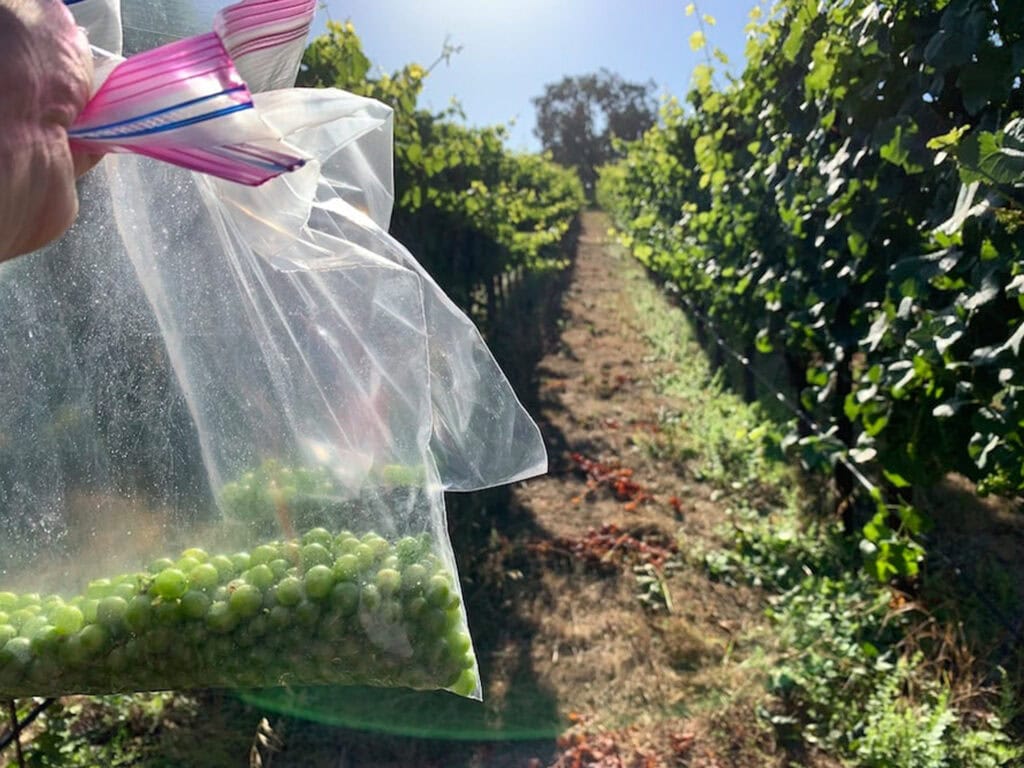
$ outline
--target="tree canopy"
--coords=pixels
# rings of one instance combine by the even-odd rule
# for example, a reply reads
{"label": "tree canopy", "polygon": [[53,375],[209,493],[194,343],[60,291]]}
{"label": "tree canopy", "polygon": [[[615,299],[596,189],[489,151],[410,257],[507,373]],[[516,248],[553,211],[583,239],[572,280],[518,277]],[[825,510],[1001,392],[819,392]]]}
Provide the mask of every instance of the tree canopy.
{"label": "tree canopy", "polygon": [[615,158],[613,137],[625,140],[635,140],[656,123],[657,107],[653,81],[642,83],[629,82],[605,68],[598,72],[580,76],[566,76],[559,82],[546,85],[542,95],[533,99],[537,114],[535,134],[556,162],[576,169],[589,196],[593,195],[597,167]]}

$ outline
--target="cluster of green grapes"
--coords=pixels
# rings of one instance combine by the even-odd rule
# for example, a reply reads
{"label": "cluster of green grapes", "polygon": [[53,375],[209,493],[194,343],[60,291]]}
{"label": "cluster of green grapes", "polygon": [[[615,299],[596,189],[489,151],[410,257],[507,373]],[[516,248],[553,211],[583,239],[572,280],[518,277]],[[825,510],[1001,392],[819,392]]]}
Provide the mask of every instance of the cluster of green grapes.
{"label": "cluster of green grapes", "polygon": [[259,521],[274,521],[279,509],[286,509],[292,518],[301,521],[336,506],[337,489],[328,470],[322,467],[288,467],[275,460],[266,460],[258,468],[246,472],[233,482],[226,484],[221,491],[220,498],[224,511],[234,518],[248,522]]}
{"label": "cluster of green grapes", "polygon": [[452,578],[426,537],[406,537],[393,544],[373,532],[360,536],[317,528],[294,540],[270,542],[236,554],[211,556],[201,549],[187,549],[178,560],[159,559],[145,571],[91,582],[84,594],[67,600],[55,595],[0,593],[0,699],[29,696],[198,687],[253,687],[295,684],[355,684],[449,689],[465,696],[476,690],[475,659]]}

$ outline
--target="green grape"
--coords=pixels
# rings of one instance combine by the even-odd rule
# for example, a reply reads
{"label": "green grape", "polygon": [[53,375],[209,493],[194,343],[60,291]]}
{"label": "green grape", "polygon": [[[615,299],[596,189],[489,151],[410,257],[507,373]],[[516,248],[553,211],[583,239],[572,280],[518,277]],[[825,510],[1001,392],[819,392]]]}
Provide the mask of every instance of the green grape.
{"label": "green grape", "polygon": [[300,565],[302,548],[297,541],[289,541],[284,543],[280,549],[281,557],[294,566]]}
{"label": "green grape", "polygon": [[261,545],[254,548],[250,555],[250,567],[254,567],[263,564],[267,564],[274,560],[279,558],[279,552],[277,547],[266,545]]}
{"label": "green grape", "polygon": [[406,536],[402,538],[395,547],[397,555],[400,561],[405,564],[409,564],[415,562],[419,557],[422,551],[422,546],[420,541],[413,537]]}
{"label": "green grape", "polygon": [[263,597],[259,589],[250,584],[241,583],[231,593],[228,602],[229,607],[237,616],[245,618],[255,615],[262,606]]}
{"label": "green grape", "polygon": [[113,585],[109,579],[103,578],[91,581],[86,589],[86,596],[95,599],[100,599],[108,595]]}
{"label": "green grape", "polygon": [[360,564],[356,555],[350,554],[343,554],[337,558],[333,565],[333,571],[336,578],[340,581],[344,580],[353,581],[357,578],[360,568]]}
{"label": "green grape", "polygon": [[303,595],[303,582],[296,578],[291,576],[287,576],[278,583],[276,591],[276,598],[277,602],[284,606],[293,606],[299,603]]}
{"label": "green grape", "polygon": [[80,608],[82,612],[84,620],[86,624],[93,623],[97,620],[97,611],[99,600],[95,599],[86,599],[81,603]]}
{"label": "green grape", "polygon": [[187,556],[183,556],[176,561],[174,567],[186,574],[187,574],[200,565],[202,563],[198,559]]}
{"label": "green grape", "polygon": [[65,601],[59,595],[49,595],[42,600],[40,604],[44,612],[50,613],[65,604]]}
{"label": "green grape", "polygon": [[451,605],[445,612],[446,620],[446,627],[450,628],[454,628],[462,625],[463,621],[463,615],[457,602],[455,605]]}
{"label": "green grape", "polygon": [[360,594],[360,589],[358,585],[352,582],[341,582],[334,586],[331,593],[331,604],[337,609],[341,611],[343,615],[350,615],[355,612],[359,604]]}
{"label": "green grape", "polygon": [[150,599],[146,596],[138,595],[131,600],[128,604],[124,616],[125,622],[131,631],[138,633],[150,625],[152,611]]}
{"label": "green grape", "polygon": [[245,581],[255,587],[261,590],[267,589],[275,580],[274,573],[267,564],[258,564],[247,571],[241,576]]}
{"label": "green grape", "polygon": [[261,608],[268,611],[278,604],[277,597],[277,584],[273,584],[267,589],[262,592],[262,599]]}
{"label": "green grape", "polygon": [[390,485],[403,486],[411,486],[421,482],[423,475],[423,468],[414,466],[407,466],[399,464],[389,464],[381,467],[380,472],[380,477],[383,482]]}
{"label": "green grape", "polygon": [[361,543],[356,549],[354,553],[357,559],[358,565],[361,570],[368,570],[372,565],[375,558],[374,550],[365,543]]}
{"label": "green grape", "polygon": [[402,574],[402,588],[404,592],[411,594],[418,594],[422,592],[427,578],[427,571],[420,563],[412,563],[405,568]]}
{"label": "green grape", "polygon": [[230,558],[224,555],[217,555],[210,559],[209,564],[213,565],[217,570],[219,576],[219,580],[226,581],[233,577],[237,572],[234,564]]}
{"label": "green grape", "polygon": [[9,656],[12,662],[24,667],[31,663],[32,659],[31,643],[28,637],[17,637],[8,641],[4,646],[4,650]]}
{"label": "green grape", "polygon": [[0,648],[2,648],[5,644],[18,635],[17,630],[12,626],[8,624],[0,624]]}
{"label": "green grape", "polygon": [[204,592],[197,590],[189,590],[181,599],[181,611],[184,617],[188,619],[200,619],[204,617],[212,602],[209,596]]}
{"label": "green grape", "polygon": [[55,651],[61,636],[52,625],[47,624],[39,628],[35,631],[30,639],[32,651],[37,657]]}
{"label": "green grape", "polygon": [[34,615],[21,625],[19,634],[25,637],[34,637],[37,632],[42,628],[51,625],[47,616]]}
{"label": "green grape", "polygon": [[189,583],[193,588],[203,590],[209,590],[216,587],[220,580],[220,576],[217,567],[211,563],[207,562],[199,565],[191,570],[188,575]]}
{"label": "green grape", "polygon": [[280,580],[286,575],[290,567],[288,561],[279,558],[270,562],[268,565],[274,576],[274,578]]}
{"label": "green grape", "polygon": [[457,656],[467,655],[471,648],[471,640],[468,634],[462,631],[452,630],[446,635],[445,639],[452,653]]}
{"label": "green grape", "polygon": [[334,559],[329,550],[321,544],[317,543],[311,543],[302,547],[301,554],[301,563],[303,571],[307,571],[311,568],[317,565],[325,565],[333,563]]}
{"label": "green grape", "polygon": [[336,540],[335,549],[340,554],[354,554],[361,544],[360,540],[356,537],[352,535],[348,535],[343,538],[341,536],[337,542]]}
{"label": "green grape", "polygon": [[376,577],[376,585],[382,595],[387,596],[395,594],[401,588],[401,575],[398,571],[391,568],[382,568],[378,573]]}
{"label": "green grape", "polygon": [[98,624],[88,624],[81,630],[77,636],[81,643],[84,652],[90,656],[95,655],[101,651],[106,644],[108,639],[107,634]]}
{"label": "green grape", "polygon": [[208,554],[204,549],[192,547],[194,548],[189,548],[183,551],[182,556],[185,557],[189,557],[194,559],[200,563],[205,563],[210,559]]}
{"label": "green grape", "polygon": [[244,552],[238,552],[230,557],[231,562],[235,570],[235,573],[239,573],[243,572],[249,568],[251,564],[250,554]]}
{"label": "green grape", "polygon": [[237,624],[237,614],[234,613],[226,602],[213,602],[207,613],[206,622],[212,631],[217,633],[224,634],[231,631]]}
{"label": "green grape", "polygon": [[438,574],[431,577],[426,588],[426,597],[428,602],[435,607],[446,607],[450,601],[451,595],[450,585],[448,579]]}
{"label": "green grape", "polygon": [[381,596],[379,589],[373,584],[368,584],[361,589],[360,596],[360,605],[362,609],[370,612],[374,611],[380,606]]}
{"label": "green grape", "polygon": [[137,594],[137,589],[135,585],[128,583],[120,583],[114,589],[112,595],[123,599],[126,601],[130,600]]}
{"label": "green grape", "polygon": [[9,612],[16,608],[18,604],[18,596],[11,592],[3,591],[5,592],[0,592],[0,610]]}
{"label": "green grape", "polygon": [[167,569],[176,567],[174,561],[169,558],[164,557],[153,561],[149,567],[149,572],[155,575]]}
{"label": "green grape", "polygon": [[163,626],[172,626],[178,624],[182,617],[181,607],[178,600],[165,601],[161,599],[155,602],[153,606],[153,613],[156,623]]}
{"label": "green grape", "polygon": [[332,570],[325,565],[315,565],[308,570],[304,577],[304,587],[307,596],[315,600],[320,600],[325,598],[329,595],[334,584],[334,580]]}
{"label": "green grape", "polygon": [[428,607],[427,601],[421,597],[415,597],[406,605],[406,616],[410,619],[415,620],[422,616],[424,612]]}
{"label": "green grape", "polygon": [[15,627],[19,628],[32,618],[35,614],[24,608],[18,608],[10,613],[8,617],[8,622]]}
{"label": "green grape", "polygon": [[97,608],[97,620],[109,630],[115,630],[121,626],[124,620],[128,604],[122,597],[112,596],[101,599]]}
{"label": "green grape", "polygon": [[331,549],[334,543],[334,536],[324,528],[318,527],[307,531],[302,537],[302,543],[305,545],[316,543],[321,545],[326,549]]}
{"label": "green grape", "polygon": [[80,609],[71,605],[64,605],[56,609],[53,614],[53,623],[56,628],[61,634],[68,635],[77,633],[81,628],[84,622],[84,617]]}
{"label": "green grape", "polygon": [[152,588],[155,594],[165,599],[170,600],[179,598],[187,591],[188,583],[186,575],[179,569],[172,567],[161,571],[154,577]]}
{"label": "green grape", "polygon": [[84,663],[87,657],[87,653],[83,645],[80,637],[76,635],[72,635],[65,638],[59,649],[58,654],[60,659],[65,665],[73,667],[78,666]]}

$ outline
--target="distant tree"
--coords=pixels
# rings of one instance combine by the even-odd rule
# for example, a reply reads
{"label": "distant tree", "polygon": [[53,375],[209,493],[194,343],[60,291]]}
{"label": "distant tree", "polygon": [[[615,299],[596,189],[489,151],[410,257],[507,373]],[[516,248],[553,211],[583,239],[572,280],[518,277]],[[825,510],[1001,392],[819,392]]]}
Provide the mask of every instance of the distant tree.
{"label": "distant tree", "polygon": [[612,137],[628,140],[637,139],[656,122],[655,82],[637,83],[627,81],[604,68],[597,73],[564,78],[559,82],[546,85],[543,95],[532,100],[537,112],[535,133],[545,150],[550,151],[555,161],[563,165],[576,168],[589,197],[593,196],[597,167],[615,158]]}

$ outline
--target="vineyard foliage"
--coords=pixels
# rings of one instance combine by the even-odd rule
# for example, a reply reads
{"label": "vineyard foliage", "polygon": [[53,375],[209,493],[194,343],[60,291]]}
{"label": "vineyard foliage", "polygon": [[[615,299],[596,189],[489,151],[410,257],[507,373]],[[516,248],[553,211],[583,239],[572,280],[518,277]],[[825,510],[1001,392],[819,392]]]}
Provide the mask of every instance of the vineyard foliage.
{"label": "vineyard foliage", "polygon": [[[503,127],[471,128],[456,123],[457,107],[436,115],[418,107],[418,99],[430,69],[413,63],[394,73],[372,76],[370,63],[351,23],[328,22],[328,33],[315,39],[306,51],[297,84],[316,87],[336,87],[381,100],[394,109],[397,204],[391,231],[414,251],[415,255],[459,304],[470,309],[481,288],[488,294],[501,275],[521,270],[542,269],[559,265],[564,257],[563,242],[585,200],[578,176],[541,155],[513,152],[505,148]],[[452,51],[446,49],[438,61],[445,60]]]}
{"label": "vineyard foliage", "polygon": [[[915,2],[781,0],[764,19],[752,12],[745,71],[723,88],[715,88],[711,65],[698,67],[687,103],[664,104],[659,125],[628,147],[625,159],[602,170],[598,198],[614,215],[623,240],[643,263],[677,286],[697,313],[710,317],[745,354],[774,355],[783,360],[802,407],[822,428],[821,434],[795,429],[790,441],[840,455],[882,481],[892,502],[911,498],[908,491],[956,470],[977,482],[981,491],[1016,496],[1024,489],[1024,219],[1024,1],[926,0]],[[865,551],[888,545],[892,527],[918,532],[922,521],[905,506],[903,516],[879,515],[866,529]],[[878,560],[879,576],[914,571],[913,552]]]}

